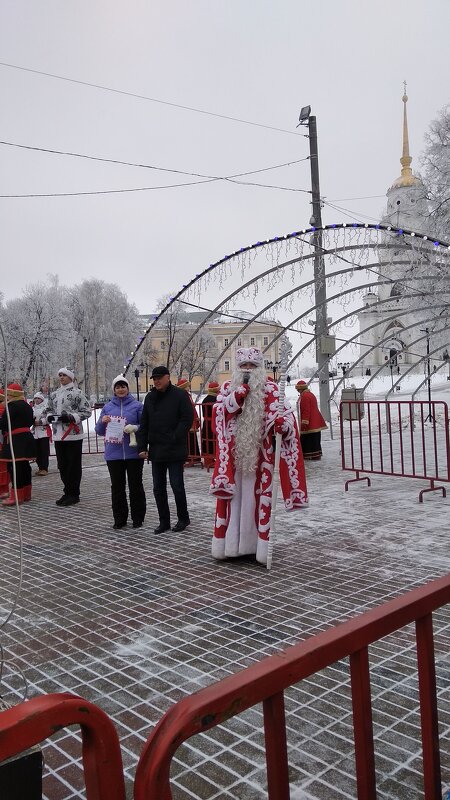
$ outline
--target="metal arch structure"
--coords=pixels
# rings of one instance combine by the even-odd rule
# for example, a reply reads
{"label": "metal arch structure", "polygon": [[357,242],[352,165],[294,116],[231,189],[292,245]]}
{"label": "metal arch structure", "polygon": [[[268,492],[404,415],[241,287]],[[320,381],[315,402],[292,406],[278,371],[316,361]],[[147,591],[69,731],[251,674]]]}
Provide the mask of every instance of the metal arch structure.
{"label": "metal arch structure", "polygon": [[[364,389],[366,389],[372,382],[386,367],[386,363],[382,363],[365,384]],[[415,363],[411,364],[409,368],[403,372],[402,377],[415,370],[414,369],[421,363],[428,357],[419,355],[418,359]],[[404,330],[416,329],[417,324],[422,324],[436,319],[435,314],[410,325],[405,327]],[[427,338],[426,335],[417,338],[410,342],[410,346],[413,346],[423,341]],[[337,383],[333,391],[333,395],[335,394],[339,387],[343,382],[343,378],[342,377]],[[351,369],[354,369],[363,359],[363,357],[359,357],[352,365]],[[379,340],[378,344],[388,340],[392,337],[388,335]],[[431,352],[437,352],[442,349],[442,343]]]}
{"label": "metal arch structure", "polygon": [[[196,327],[188,341],[192,340],[201,328],[215,315],[226,312],[227,304],[244,292],[269,278],[276,281],[268,288],[271,292],[278,282],[277,273],[282,281],[288,268],[303,267],[305,262],[313,260],[316,253],[313,243],[305,240],[305,236],[314,234],[319,230],[335,238],[330,248],[321,247],[323,254],[335,261],[340,259],[349,265],[346,269],[325,274],[326,283],[338,277],[353,276],[356,271],[375,271],[378,280],[352,288],[326,299],[327,303],[375,286],[397,283],[406,284],[414,282],[418,279],[412,275],[401,278],[383,278],[382,270],[385,265],[401,266],[404,260],[388,261],[379,259],[374,263],[362,263],[354,258],[356,252],[387,249],[398,255],[399,245],[407,248],[421,264],[425,258],[433,262],[433,266],[440,269],[444,266],[444,260],[450,253],[450,246],[445,242],[431,239],[427,235],[389,225],[353,222],[324,225],[320,229],[313,226],[282,236],[274,237],[237,250],[209,266],[181,288],[155,317],[131,353],[124,367],[125,375],[136,358],[145,339],[175,303],[185,303],[191,291],[201,291],[201,282],[217,275],[225,280],[228,275],[236,279],[235,268],[243,270],[252,266],[250,259],[259,251],[266,249],[266,257],[270,254],[274,262],[273,249],[276,256],[294,240],[297,247],[301,242],[301,254],[271,266],[240,285],[213,309],[208,309],[207,317]],[[248,326],[287,300],[292,303],[294,294],[307,289],[312,291],[315,282],[313,278],[279,295],[254,314],[251,320],[246,320],[232,341],[239,337]],[[269,349],[280,336],[316,307],[312,304],[306,312],[287,325],[280,325],[280,331],[265,349]],[[230,342],[216,360],[210,374],[229,347]],[[336,237],[344,231],[344,245],[340,246]],[[430,294],[419,289],[410,297]],[[364,240],[352,241],[352,237],[364,233]],[[365,307],[353,311],[345,317],[356,315]],[[303,244],[311,248],[310,252],[303,253]],[[342,253],[350,254],[353,260],[342,257]],[[200,303],[188,303],[188,305],[200,307]],[[292,363],[305,348],[289,361]],[[351,241],[345,241],[347,232]],[[374,231],[377,235],[371,240]],[[386,301],[378,301],[378,305]],[[306,346],[310,346],[313,339]]]}
{"label": "metal arch structure", "polygon": [[[401,311],[397,309],[392,311],[393,317],[386,317],[382,320],[379,320],[356,333],[336,349],[334,356],[341,350],[350,345],[361,344],[354,341],[370,331],[390,321],[411,314],[411,309],[408,308]],[[373,346],[365,345],[368,348],[363,357],[353,363],[352,369],[369,353],[375,349],[384,341],[389,340],[391,334],[388,334],[377,341]],[[337,325],[350,318],[365,308],[361,307],[353,310],[334,322],[333,325]],[[299,350],[291,360],[291,363],[297,359],[305,349],[311,346],[311,341]],[[409,326],[405,326],[402,330],[410,330],[423,322],[416,322]],[[450,309],[449,303],[447,301],[434,307]],[[379,302],[377,306],[392,302],[391,298]],[[401,299],[408,299],[418,296],[414,294],[412,295],[403,295]],[[420,354],[414,354],[418,356],[418,360],[412,365],[413,367],[422,361]],[[310,382],[317,376],[318,370],[311,377]],[[429,319],[435,320],[439,319],[440,314]],[[343,382],[340,379],[338,386]],[[382,364],[382,369],[386,364]]]}

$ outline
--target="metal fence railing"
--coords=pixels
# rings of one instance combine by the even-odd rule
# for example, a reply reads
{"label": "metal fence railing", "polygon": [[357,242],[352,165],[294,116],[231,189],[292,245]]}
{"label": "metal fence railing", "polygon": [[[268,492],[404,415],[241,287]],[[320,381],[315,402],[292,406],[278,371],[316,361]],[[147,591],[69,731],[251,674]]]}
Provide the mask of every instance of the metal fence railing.
{"label": "metal fence railing", "polygon": [[437,481],[446,483],[450,481],[450,453],[448,408],[446,403],[439,401],[376,401],[353,400],[340,402],[340,426],[342,469],[355,472],[356,477],[345,482],[346,492],[350,483],[365,480],[370,487],[369,473],[393,477],[416,478],[429,482],[429,487],[419,492],[419,502],[423,502],[423,493],[440,490],[446,496],[445,486],[435,486]]}

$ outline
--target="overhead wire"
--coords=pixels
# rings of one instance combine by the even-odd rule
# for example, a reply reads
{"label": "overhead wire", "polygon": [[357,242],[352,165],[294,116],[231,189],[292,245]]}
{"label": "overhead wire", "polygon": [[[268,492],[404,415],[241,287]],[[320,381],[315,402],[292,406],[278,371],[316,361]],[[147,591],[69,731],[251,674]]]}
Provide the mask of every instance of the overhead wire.
{"label": "overhead wire", "polygon": [[309,156],[259,169],[237,173],[227,176],[206,175],[201,173],[187,171],[134,162],[129,162],[97,156],[34,146],[4,141],[0,141],[0,145],[57,155],[65,156],[134,167],[190,176],[200,178],[200,180],[148,187],[135,187],[123,189],[98,190],[73,192],[37,193],[9,194],[1,194],[0,199],[8,199],[42,197],[59,197],[93,195],[112,194],[159,190],[222,181],[244,185],[310,194],[312,191],[295,187],[287,187],[264,184],[255,182],[238,180],[239,178],[284,168],[309,160]]}
{"label": "overhead wire", "polygon": [[235,117],[205,110],[148,96],[95,83],[72,78],[5,62],[0,62],[1,66],[51,78],[75,84],[89,87],[121,95],[148,101],[170,107],[188,111],[256,127],[301,137],[305,134],[297,132]]}

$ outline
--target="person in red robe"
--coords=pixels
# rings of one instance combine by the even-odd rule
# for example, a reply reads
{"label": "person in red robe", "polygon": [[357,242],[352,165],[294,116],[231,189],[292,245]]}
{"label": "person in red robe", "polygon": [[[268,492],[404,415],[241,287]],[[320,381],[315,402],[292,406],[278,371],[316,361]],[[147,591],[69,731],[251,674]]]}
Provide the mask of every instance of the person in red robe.
{"label": "person in red robe", "polygon": [[216,381],[210,381],[206,387],[207,394],[202,401],[202,410],[203,420],[201,432],[201,446],[203,462],[204,467],[209,469],[214,466],[215,460],[215,437],[212,424],[213,411],[213,407],[216,401],[220,386]]}
{"label": "person in red robe", "polygon": [[[9,476],[6,461],[2,461],[0,457],[0,499],[5,499],[9,494]],[[5,406],[2,401],[0,404],[0,419],[5,411]],[[1,457],[3,435],[4,434],[0,433],[0,455]],[[1,397],[3,401],[4,398],[4,393],[2,389],[0,389]]]}
{"label": "person in red robe", "polygon": [[308,505],[304,464],[295,417],[287,403],[283,406],[282,415],[278,414],[279,387],[272,378],[265,376],[262,352],[255,347],[239,348],[236,352],[236,369],[231,380],[222,385],[213,409],[213,424],[217,441],[215,466],[209,491],[217,499],[212,551],[213,558],[222,559],[254,554],[258,562],[266,565],[269,539],[275,450],[275,433],[282,433],[280,457],[280,484],[286,510],[293,510]]}
{"label": "person in red robe", "polygon": [[190,382],[187,378],[182,378],[177,381],[177,386],[182,389],[185,390],[189,397],[194,411],[194,418],[191,429],[188,434],[188,460],[185,466],[192,466],[195,464],[201,464],[201,457],[197,435],[200,425],[200,419],[190,392]]}
{"label": "person in red robe", "polygon": [[299,393],[299,398],[297,402],[301,435],[300,437],[304,460],[320,460],[322,456],[321,439],[321,431],[328,427],[318,407],[318,403],[316,397],[309,389],[305,381],[299,380],[296,385],[296,388]]}

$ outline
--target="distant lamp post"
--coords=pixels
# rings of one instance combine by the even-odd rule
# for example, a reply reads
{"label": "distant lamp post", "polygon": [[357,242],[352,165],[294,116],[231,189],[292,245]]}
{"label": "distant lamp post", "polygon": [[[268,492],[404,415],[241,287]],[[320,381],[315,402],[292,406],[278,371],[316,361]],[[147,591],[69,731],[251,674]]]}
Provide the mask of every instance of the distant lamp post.
{"label": "distant lamp post", "polygon": [[351,366],[350,362],[339,362],[337,365],[338,368],[342,370],[343,378],[343,386],[345,389],[346,385],[346,376]]}
{"label": "distant lamp post", "polygon": [[276,383],[278,375],[278,374],[281,363],[279,362],[272,362],[272,360],[266,361],[266,368],[273,372],[273,378]]}
{"label": "distant lamp post", "polygon": [[426,363],[427,367],[426,372],[427,378],[428,394],[429,412],[425,420],[426,421],[431,420],[433,423],[434,419],[432,414],[432,410],[431,385],[431,375],[430,352],[430,330],[427,326],[425,329],[418,329],[422,332],[426,334]]}
{"label": "distant lamp post", "polygon": [[140,372],[139,368],[137,368],[134,370],[134,374],[136,381],[136,393],[137,399],[139,402],[140,397],[139,390],[139,380]]}
{"label": "distant lamp post", "polygon": [[95,355],[95,369],[96,391],[96,401],[98,404],[99,400],[99,383],[98,362],[98,358],[100,350],[100,348],[96,346]]}
{"label": "distant lamp post", "polygon": [[442,357],[443,361],[447,362],[448,366],[448,373],[447,380],[450,381],[450,356],[447,349],[446,348],[442,355]]}
{"label": "distant lamp post", "polygon": [[148,363],[141,362],[139,365],[141,372],[143,372],[145,368],[145,379],[146,391],[148,394],[149,388],[149,377],[148,373],[149,369]]}
{"label": "distant lamp post", "polygon": [[87,397],[88,397],[87,373],[87,346],[88,340],[85,336],[83,339],[83,354],[84,376],[84,392]]}

